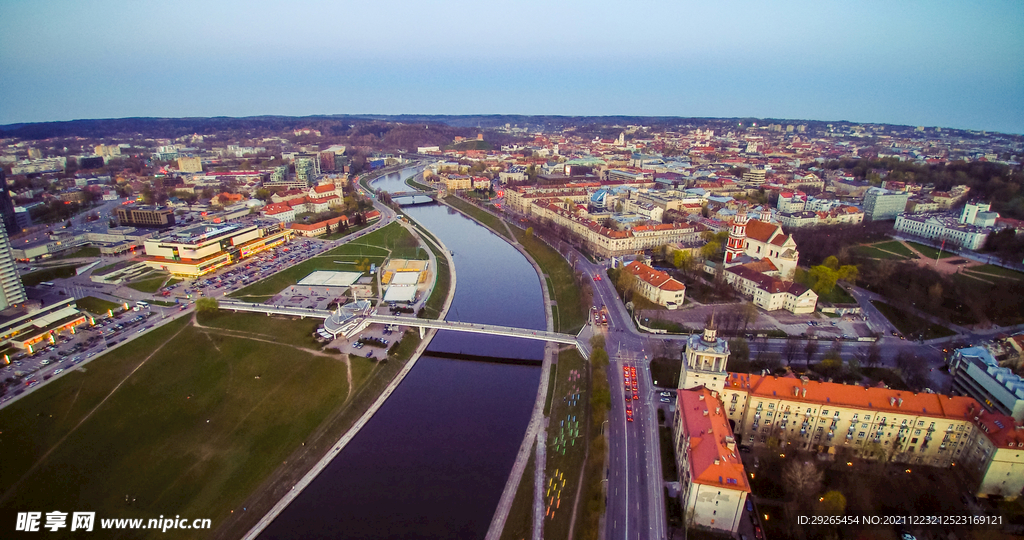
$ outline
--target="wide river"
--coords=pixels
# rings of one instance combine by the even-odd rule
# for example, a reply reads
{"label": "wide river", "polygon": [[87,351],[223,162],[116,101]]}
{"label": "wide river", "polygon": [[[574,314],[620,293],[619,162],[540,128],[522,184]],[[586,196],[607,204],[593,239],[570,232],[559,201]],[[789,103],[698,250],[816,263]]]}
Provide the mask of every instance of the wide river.
{"label": "wide river", "polygon": [[[471,354],[485,357],[541,360],[543,344],[519,339],[441,331],[398,388],[369,422],[317,478],[261,534],[260,539],[392,539],[484,538],[527,426],[541,376],[537,366],[447,359],[429,355],[430,351]],[[539,329],[545,328],[541,283],[532,265],[513,247],[483,227],[442,205],[409,207],[403,211],[432,232],[453,252],[457,275],[456,295],[447,319]],[[411,169],[388,175],[374,182],[372,187],[396,192],[410,190],[403,181],[417,171]]]}

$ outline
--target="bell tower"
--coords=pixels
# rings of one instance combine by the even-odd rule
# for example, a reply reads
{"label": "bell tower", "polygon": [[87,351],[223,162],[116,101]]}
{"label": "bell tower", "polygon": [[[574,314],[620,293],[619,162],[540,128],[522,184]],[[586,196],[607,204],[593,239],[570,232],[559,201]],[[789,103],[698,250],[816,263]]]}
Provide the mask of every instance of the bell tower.
{"label": "bell tower", "polygon": [[746,236],[745,230],[748,219],[745,210],[741,210],[734,218],[731,226],[725,254],[725,263],[729,264],[742,255],[743,255],[745,246]]}
{"label": "bell tower", "polygon": [[678,385],[678,389],[690,389],[702,386],[712,390],[722,392],[727,377],[726,366],[729,354],[728,341],[717,337],[717,330],[714,323],[714,314],[711,322],[701,335],[692,335],[687,339],[686,348],[682,356],[682,363]]}

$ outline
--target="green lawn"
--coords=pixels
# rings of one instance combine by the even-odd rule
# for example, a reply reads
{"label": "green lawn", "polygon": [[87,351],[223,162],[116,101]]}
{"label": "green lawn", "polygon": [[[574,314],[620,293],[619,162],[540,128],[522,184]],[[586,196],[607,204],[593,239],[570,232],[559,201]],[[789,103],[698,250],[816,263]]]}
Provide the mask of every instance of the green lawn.
{"label": "green lawn", "polygon": [[68,266],[62,266],[50,268],[22,275],[21,280],[25,286],[35,286],[43,282],[51,281],[58,278],[68,278],[76,275],[76,268],[81,265],[72,265]]}
{"label": "green lawn", "polygon": [[890,241],[886,242],[883,242],[870,245],[872,247],[898,254],[908,258],[914,258],[917,256],[899,241]]}
{"label": "green lawn", "polygon": [[877,259],[906,260],[907,258],[868,246],[857,246],[852,250],[857,254],[866,257]]}
{"label": "green lawn", "polygon": [[1018,280],[1024,280],[1024,273],[998,266],[989,264],[985,264],[983,265],[970,267],[963,270],[966,272],[979,273],[988,276],[995,276]]}
{"label": "green lawn", "polygon": [[138,291],[152,294],[157,292],[170,275],[164,274],[158,277],[145,279],[127,284],[127,286]]}
{"label": "green lawn", "polygon": [[501,219],[494,215],[472,204],[453,196],[444,198],[444,202],[471,216],[478,221],[484,224],[500,235],[509,240],[508,232]]}
{"label": "green lawn", "polygon": [[913,314],[895,307],[884,302],[872,300],[872,304],[904,335],[908,338],[916,338],[919,334],[924,340],[950,336],[956,333],[944,326],[929,322]]}
{"label": "green lawn", "polygon": [[116,310],[121,309],[122,304],[116,303],[90,296],[87,297],[76,299],[76,304],[78,308],[94,314],[106,314],[110,310]]}
{"label": "green lawn", "polygon": [[80,248],[69,253],[55,258],[56,259],[84,258],[93,257],[99,257],[101,254],[100,248],[88,246]]}
{"label": "green lawn", "polygon": [[572,269],[560,254],[542,241],[535,238],[526,239],[525,231],[515,227],[511,229],[521,244],[534,259],[548,277],[549,291],[556,304],[557,310],[557,317],[555,327],[556,331],[573,334],[577,333],[587,321],[589,306],[585,307],[581,304],[580,290],[575,280]]}
{"label": "green lawn", "polygon": [[556,377],[550,383],[555,386],[548,424],[544,506],[552,515],[544,519],[545,538],[567,538],[572,514],[572,505],[577,495],[579,480],[585,458],[588,435],[589,389],[587,383],[587,366],[585,360],[573,349],[559,353]]}
{"label": "green lawn", "polygon": [[320,270],[339,271],[354,271],[357,263],[365,259],[379,267],[387,257],[410,259],[426,259],[427,255],[419,245],[418,240],[397,222],[384,227],[282,271],[228,295],[232,297],[262,302],[290,286],[294,285],[303,278],[314,271]]}
{"label": "green lawn", "polygon": [[819,295],[819,300],[829,302],[835,304],[857,304],[856,300],[842,287],[836,284],[830,293]]}
{"label": "green lawn", "polygon": [[931,259],[941,258],[942,259],[955,256],[955,253],[953,253],[948,250],[942,250],[940,257],[939,250],[929,246],[914,242],[906,242],[918,251],[925,257]]}
{"label": "green lawn", "polygon": [[[43,387],[0,411],[6,457],[0,476],[4,491],[1,505],[5,510],[94,509],[100,517],[151,518],[162,514],[211,518],[215,529],[272,473],[348,396],[345,365],[333,358],[316,356],[280,343],[257,342],[194,328],[184,318],[149,333]],[[138,537],[163,538],[163,533],[154,532]],[[195,537],[213,537],[213,530]]]}

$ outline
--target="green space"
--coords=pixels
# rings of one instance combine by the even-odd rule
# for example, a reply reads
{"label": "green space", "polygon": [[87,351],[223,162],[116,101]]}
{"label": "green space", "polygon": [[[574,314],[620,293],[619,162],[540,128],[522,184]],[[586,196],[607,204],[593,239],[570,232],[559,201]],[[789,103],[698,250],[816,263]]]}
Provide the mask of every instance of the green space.
{"label": "green space", "polygon": [[95,314],[106,314],[110,310],[118,310],[122,308],[122,304],[117,303],[90,296],[87,297],[76,299],[76,306],[80,309]]}
{"label": "green space", "polygon": [[35,286],[43,282],[51,281],[58,278],[66,278],[76,276],[76,268],[81,265],[71,265],[69,266],[62,266],[49,268],[26,274],[21,276],[22,283],[26,286]]}
{"label": "green space", "polygon": [[857,246],[853,248],[854,253],[866,257],[875,259],[906,260],[909,258],[885,251],[869,246]]}
{"label": "green space", "polygon": [[417,239],[407,230],[396,222],[295,265],[237,291],[230,293],[228,297],[241,298],[255,302],[264,302],[316,270],[343,271],[358,271],[358,266],[364,266],[366,271],[369,266],[366,262],[380,266],[386,258],[423,259],[427,258]]}
{"label": "green space", "polygon": [[417,317],[431,319],[438,319],[441,315],[441,311],[446,300],[451,283],[451,268],[445,255],[440,248],[435,246],[436,238],[429,232],[417,226],[418,233],[426,238],[425,243],[434,254],[436,263],[436,279],[430,295]]}
{"label": "green space", "polygon": [[[273,338],[258,342],[191,325],[182,318],[130,342],[24,397],[0,412],[7,455],[0,482],[5,487],[0,508],[86,508],[110,517],[147,519],[161,514],[210,517],[216,527],[228,520],[235,509],[309,437],[333,410],[342,407],[348,392],[345,364],[333,358],[317,356]],[[139,537],[160,538],[162,533],[154,532]],[[74,489],[54,489],[72,482]],[[212,530],[196,537],[213,537]]]}
{"label": "green space", "polygon": [[[332,350],[322,354],[311,335],[319,320],[219,312],[200,314],[198,327],[184,317],[132,340],[0,410],[4,447],[12,453],[0,475],[0,508],[88,508],[110,517],[148,519],[159,514],[210,517],[215,528],[194,538],[241,537],[338,439],[365,412],[408,360],[420,341],[417,331],[406,332],[392,348],[388,361],[376,362],[360,357],[347,358]],[[71,481],[74,489],[54,489]],[[138,537],[162,538],[162,532]]]}
{"label": "green space", "polygon": [[884,302],[872,300],[872,304],[907,338],[921,338],[925,340],[955,335],[953,331],[946,327],[932,323],[918,316]]}
{"label": "green space", "polygon": [[107,265],[96,268],[91,272],[91,275],[98,276],[102,276],[117,270],[138,264],[137,261],[130,259],[126,259]]}
{"label": "green space", "polygon": [[550,383],[554,388],[548,426],[544,505],[546,510],[552,514],[544,520],[545,538],[568,538],[573,506],[577,497],[577,491],[587,452],[587,441],[590,434],[587,420],[590,402],[590,390],[587,383],[588,365],[573,347],[562,351],[558,355],[556,375]]}
{"label": "green space", "polygon": [[1024,273],[1010,269],[990,264],[981,265],[965,268],[964,272],[985,274],[987,276],[995,276],[1018,280],[1024,280]]}
{"label": "green space", "polygon": [[[578,535],[576,538],[595,540],[599,538],[606,505],[606,499],[603,486],[607,467],[606,458],[607,442],[602,431],[611,405],[611,394],[608,384],[609,359],[602,339],[593,338],[592,343],[593,348],[588,376],[591,387],[591,395],[589,423],[589,444],[587,449],[582,490],[576,529]],[[616,377],[621,375],[615,372]]]}
{"label": "green space", "polygon": [[138,291],[152,294],[157,292],[167,280],[169,276],[168,274],[163,274],[158,277],[145,279],[127,284],[127,286]]}
{"label": "green space", "polygon": [[937,257],[943,259],[955,256],[955,254],[947,250],[942,250],[941,255],[938,249],[922,244],[915,242],[906,242],[925,257],[933,260],[937,258]]}
{"label": "green space", "polygon": [[406,180],[406,184],[416,189],[429,192],[433,191],[435,189],[425,184],[414,181],[411,176],[410,178]]}
{"label": "green space", "polygon": [[98,247],[86,246],[69,253],[54,258],[57,259],[84,258],[93,257],[97,257],[101,256],[101,252]]}
{"label": "green space", "polygon": [[564,333],[576,334],[588,321],[589,303],[584,304],[579,285],[577,284],[573,270],[560,254],[541,240],[531,236],[527,238],[526,232],[516,227],[511,229],[520,243],[536,262],[547,277],[550,295],[555,301],[558,311],[555,330]]}
{"label": "green space", "polygon": [[495,232],[505,238],[510,239],[506,228],[502,219],[481,208],[463,200],[453,196],[444,198],[444,202],[450,205],[473,218],[479,222],[487,226]]}
{"label": "green space", "polygon": [[840,285],[835,285],[832,290],[824,294],[819,294],[819,301],[823,301],[835,304],[857,304],[856,300]]}
{"label": "green space", "polygon": [[182,279],[176,278],[172,278],[167,282],[166,286],[170,287],[171,286],[175,285],[183,281]]}
{"label": "green space", "polygon": [[533,511],[534,478],[536,463],[536,442],[531,448],[529,459],[525,468],[508,513],[503,531],[500,537],[501,540],[523,540],[531,538]]}
{"label": "green space", "polygon": [[916,255],[909,249],[900,242],[895,240],[873,244],[871,246],[875,248],[895,253],[908,258],[916,258]]}
{"label": "green space", "polygon": [[352,234],[356,233],[373,225],[375,223],[373,222],[360,225],[352,226],[345,230],[332,233],[319,237],[325,240],[329,240],[331,241],[340,239]]}

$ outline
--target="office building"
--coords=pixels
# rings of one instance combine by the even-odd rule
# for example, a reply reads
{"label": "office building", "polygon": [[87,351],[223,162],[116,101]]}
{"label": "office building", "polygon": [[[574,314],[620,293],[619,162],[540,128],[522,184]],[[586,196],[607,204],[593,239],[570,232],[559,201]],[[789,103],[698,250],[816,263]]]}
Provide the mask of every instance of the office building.
{"label": "office building", "polygon": [[882,188],[872,187],[865,192],[863,202],[863,209],[867,220],[872,221],[876,221],[894,219],[900,214],[904,212],[911,194],[907,192],[897,192],[886,190]]}
{"label": "office building", "polygon": [[953,378],[951,389],[953,394],[973,397],[989,411],[1010,416],[1017,422],[1024,422],[1024,380],[1007,367],[1000,367],[997,361],[985,347],[976,346],[955,350],[949,360],[949,371]]}
{"label": "office building", "polygon": [[8,235],[5,227],[0,227],[0,310],[4,310],[11,306],[23,303],[27,300],[25,289],[17,270]]}
{"label": "office building", "polygon": [[282,228],[281,223],[265,221],[247,225],[221,224],[205,224],[177,230],[145,241],[145,263],[152,268],[169,272],[176,276],[194,278],[211,272],[282,244],[292,237],[292,232]]}
{"label": "office building", "polygon": [[116,215],[120,226],[141,227],[168,227],[175,225],[175,219],[173,209],[165,207],[134,205],[129,205],[116,208]]}
{"label": "office building", "polygon": [[8,190],[4,171],[0,168],[0,216],[2,216],[3,226],[6,230],[8,237],[13,236],[22,230],[18,223],[18,218],[13,201]]}

